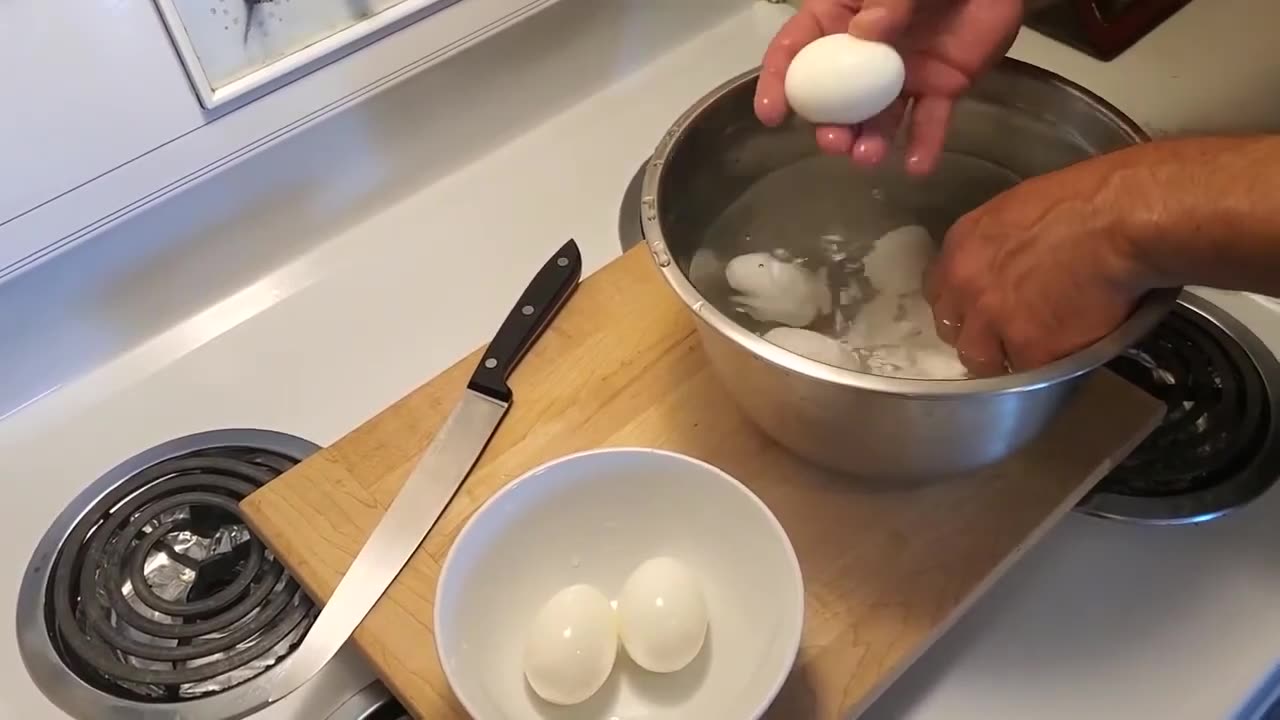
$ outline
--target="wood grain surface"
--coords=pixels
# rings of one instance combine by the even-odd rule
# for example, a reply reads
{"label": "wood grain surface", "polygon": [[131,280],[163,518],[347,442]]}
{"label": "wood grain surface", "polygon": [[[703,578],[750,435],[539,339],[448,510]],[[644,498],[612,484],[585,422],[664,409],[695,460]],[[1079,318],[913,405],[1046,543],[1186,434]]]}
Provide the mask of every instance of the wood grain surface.
{"label": "wood grain surface", "polygon": [[[354,640],[392,691],[416,717],[438,720],[466,717],[449,691],[434,649],[431,621],[436,579],[451,542],[473,511],[497,489],[532,467],[566,453],[606,446],[650,446],[682,452],[715,464],[740,479],[765,501],[787,530],[801,562],[807,593],[806,623],[800,659],[769,716],[782,719],[831,718],[860,712],[946,629],[1009,565],[1156,425],[1163,411],[1158,402],[1107,371],[1094,372],[1043,436],[1004,463],[963,478],[912,488],[876,487],[815,469],[778,447],[745,420],[704,361],[688,311],[673,297],[641,245],[588,278],[511,380],[516,400],[485,454],[427,539],[357,631]],[[243,501],[243,507],[254,529],[318,601],[328,598],[462,390],[479,356],[476,352]]]}

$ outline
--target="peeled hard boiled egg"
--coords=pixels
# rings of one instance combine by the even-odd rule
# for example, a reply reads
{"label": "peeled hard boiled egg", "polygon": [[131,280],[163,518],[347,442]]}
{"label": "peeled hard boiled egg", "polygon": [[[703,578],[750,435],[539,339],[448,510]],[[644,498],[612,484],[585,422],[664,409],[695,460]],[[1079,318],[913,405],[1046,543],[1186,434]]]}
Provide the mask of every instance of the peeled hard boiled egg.
{"label": "peeled hard boiled egg", "polygon": [[867,277],[877,290],[894,293],[906,293],[919,291],[923,284],[923,278],[929,264],[938,251],[927,229],[918,225],[909,225],[890,231],[876,241],[872,249],[864,259],[864,266]]}
{"label": "peeled hard boiled egg", "polygon": [[830,293],[822,276],[792,262],[782,260],[769,253],[755,252],[734,257],[725,267],[726,280],[738,294],[731,299],[742,305],[751,316],[762,322],[773,322],[795,327],[803,327],[810,324],[820,315],[830,312]]}
{"label": "peeled hard boiled egg", "polygon": [[670,557],[656,557],[645,562],[635,569],[625,582],[617,603],[619,629],[623,645],[630,657],[641,667],[653,672],[666,673],[677,671],[688,665],[701,652],[708,626],[708,612],[699,580],[686,565]]}
{"label": "peeled hard boiled egg", "polygon": [[616,617],[609,600],[600,591],[589,585],[579,584],[564,588],[549,599],[535,616],[527,637],[524,656],[525,675],[532,689],[543,699],[553,704],[570,705],[585,701],[600,689],[611,673],[616,657],[618,642]]}
{"label": "peeled hard boiled egg", "polygon": [[902,92],[905,76],[904,61],[894,48],[888,44],[858,39],[845,32],[821,37],[803,47],[788,66],[784,82],[785,95],[790,106],[798,115],[815,124],[853,125],[874,117],[888,107]]}

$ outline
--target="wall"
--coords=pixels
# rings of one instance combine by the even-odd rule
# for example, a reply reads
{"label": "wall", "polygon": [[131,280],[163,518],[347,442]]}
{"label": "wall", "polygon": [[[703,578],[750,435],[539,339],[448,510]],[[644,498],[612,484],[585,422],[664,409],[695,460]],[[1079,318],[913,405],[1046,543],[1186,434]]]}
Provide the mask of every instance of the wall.
{"label": "wall", "polygon": [[[283,138],[261,152],[250,153],[109,226],[51,260],[0,282],[0,368],[0,418],[124,352],[154,352],[154,342],[179,343],[181,349],[166,345],[158,354],[183,353],[309,284],[379,250],[373,238],[344,243],[343,258],[335,260],[325,246],[346,236],[396,207],[419,204],[458,173],[649,66],[672,49],[743,9],[744,0],[572,0],[561,0],[523,22]],[[530,179],[531,198],[558,188],[571,193],[580,179],[568,160],[562,165],[511,168],[512,177],[546,177],[546,182]],[[455,246],[488,229],[418,219],[406,224],[417,242]],[[654,96],[641,113],[673,117],[706,88],[683,88],[677,98]],[[473,198],[497,216],[530,200],[503,195]],[[607,207],[583,207],[581,213],[615,213],[625,182],[605,191]],[[627,157],[619,177],[629,177],[644,156]],[[658,134],[621,137],[618,142],[649,144]],[[180,322],[199,333],[164,333]]]}
{"label": "wall", "polygon": [[460,0],[310,73],[281,80],[270,92],[247,98],[239,104],[207,111],[201,105],[151,0],[97,0],[69,5],[38,0],[9,0],[0,23],[0,93],[6,108],[0,119],[0,281],[74,243],[328,115],[509,26],[557,0]]}

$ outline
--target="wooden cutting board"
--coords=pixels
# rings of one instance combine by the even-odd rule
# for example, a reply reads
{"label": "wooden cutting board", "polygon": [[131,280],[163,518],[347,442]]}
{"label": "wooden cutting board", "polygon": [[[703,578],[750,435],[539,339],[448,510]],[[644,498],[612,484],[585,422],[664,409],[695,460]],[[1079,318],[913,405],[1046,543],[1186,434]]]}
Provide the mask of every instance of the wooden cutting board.
{"label": "wooden cutting board", "polygon": [[[436,579],[451,542],[473,511],[501,486],[540,463],[565,454],[603,446],[651,446],[686,453],[721,467],[744,482],[767,503],[789,533],[801,563],[807,591],[806,623],[801,657],[770,716],[782,719],[830,718],[862,710],[945,630],[1007,567],[1155,426],[1164,411],[1157,401],[1107,371],[1094,372],[1045,434],[1018,456],[966,478],[912,489],[871,489],[808,465],[771,442],[741,416],[703,358],[689,313],[668,290],[642,245],[588,278],[519,368],[512,380],[516,401],[475,470],[413,558],[355,634],[354,640],[392,691],[416,717],[437,720],[465,717],[447,686],[434,649],[431,621]],[[450,411],[478,359],[479,350],[243,501],[250,525],[319,601],[328,598],[436,430]]]}

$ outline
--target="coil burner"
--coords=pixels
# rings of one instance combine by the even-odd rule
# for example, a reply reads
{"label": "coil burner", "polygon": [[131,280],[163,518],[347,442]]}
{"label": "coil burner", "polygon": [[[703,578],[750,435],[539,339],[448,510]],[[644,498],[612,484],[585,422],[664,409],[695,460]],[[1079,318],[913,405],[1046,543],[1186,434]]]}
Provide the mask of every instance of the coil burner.
{"label": "coil burner", "polygon": [[144,717],[168,705],[185,718],[241,717],[265,702],[266,694],[256,687],[285,662],[314,620],[318,609],[274,556],[249,532],[238,502],[319,448],[303,440],[273,432],[229,430],[198,434],[176,440],[131,458],[91,485],[58,519],[41,542],[24,578],[19,599],[19,641],[21,654],[36,684],[61,708],[76,718]]}
{"label": "coil burner", "polygon": [[1089,514],[1140,523],[1169,524],[1204,522],[1256,499],[1280,477],[1280,405],[1280,362],[1259,338],[1223,310],[1200,297],[1184,292],[1173,312],[1152,333],[1107,366],[1165,403],[1168,411],[1160,426],[1088,494],[1077,509]]}

